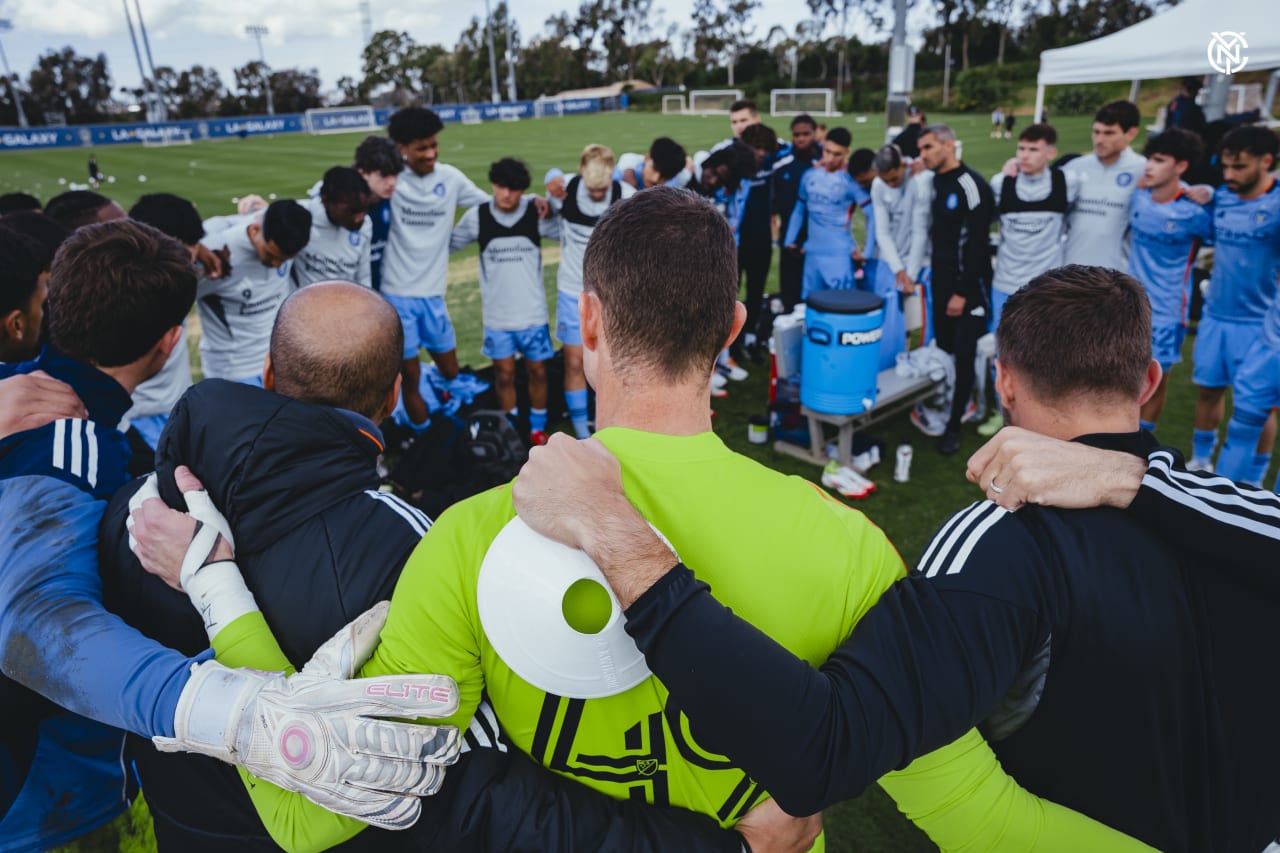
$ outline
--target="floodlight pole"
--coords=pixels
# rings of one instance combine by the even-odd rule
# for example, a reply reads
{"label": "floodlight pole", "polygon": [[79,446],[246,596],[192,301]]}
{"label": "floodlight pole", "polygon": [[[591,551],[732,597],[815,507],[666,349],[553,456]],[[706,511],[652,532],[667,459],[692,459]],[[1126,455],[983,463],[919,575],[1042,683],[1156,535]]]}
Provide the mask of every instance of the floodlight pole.
{"label": "floodlight pole", "polygon": [[507,7],[506,34],[507,86],[507,93],[508,101],[513,102],[517,101],[517,95],[514,64],[515,60],[512,45],[512,20],[510,4],[508,0]]}
{"label": "floodlight pole", "polygon": [[889,87],[886,109],[886,128],[901,127],[905,125],[908,102],[911,86],[909,69],[911,60],[906,39],[907,0],[895,0],[894,5],[895,15],[890,54]]}
{"label": "floodlight pole", "polygon": [[275,111],[270,76],[270,71],[265,59],[265,55],[262,44],[262,37],[269,34],[269,28],[263,25],[248,25],[245,29],[246,33],[254,37],[257,43],[261,64],[263,68],[267,107],[268,114],[275,115]]}
{"label": "floodlight pole", "polygon": [[[29,123],[22,104],[21,93],[14,83],[12,74],[2,45],[0,45],[0,61],[3,65],[11,96],[15,103],[19,126],[24,129],[29,128]],[[7,19],[0,19],[0,32],[8,32],[13,29],[11,21]]]}
{"label": "floodlight pole", "polygon": [[491,101],[495,104],[500,103],[500,98],[497,75],[493,33],[493,23],[489,0],[485,0],[486,22],[486,30],[489,58],[491,82]]}
{"label": "floodlight pole", "polygon": [[156,84],[151,82],[151,92],[147,92],[149,79],[143,63],[131,14],[127,0],[122,0],[132,44],[142,84],[143,97],[147,105],[146,116],[148,122],[160,120],[156,110],[155,102]]}
{"label": "floodlight pole", "polygon": [[159,82],[150,47],[146,29],[139,0],[133,0],[138,20],[138,26],[145,52],[148,66],[150,70],[154,95],[154,106],[158,120],[163,121],[168,120],[167,106],[159,90]]}

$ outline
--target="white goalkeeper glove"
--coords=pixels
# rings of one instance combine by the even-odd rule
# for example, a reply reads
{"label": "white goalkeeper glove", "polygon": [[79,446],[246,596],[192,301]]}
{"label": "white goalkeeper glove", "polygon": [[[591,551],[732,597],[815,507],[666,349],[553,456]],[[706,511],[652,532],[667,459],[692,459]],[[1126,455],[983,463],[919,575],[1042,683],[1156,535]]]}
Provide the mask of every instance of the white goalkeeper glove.
{"label": "white goalkeeper glove", "polygon": [[446,766],[456,761],[460,742],[457,729],[383,720],[446,717],[458,710],[456,683],[445,675],[389,676],[346,681],[376,644],[389,605],[384,601],[345,627],[322,646],[299,674],[286,678],[282,674],[229,669],[214,661],[193,665],[191,678],[180,696],[173,738],[153,738],[159,751],[200,753],[243,767],[253,775],[304,796],[324,808],[382,828],[401,829],[411,826],[421,813],[419,797],[434,794],[441,786]]}

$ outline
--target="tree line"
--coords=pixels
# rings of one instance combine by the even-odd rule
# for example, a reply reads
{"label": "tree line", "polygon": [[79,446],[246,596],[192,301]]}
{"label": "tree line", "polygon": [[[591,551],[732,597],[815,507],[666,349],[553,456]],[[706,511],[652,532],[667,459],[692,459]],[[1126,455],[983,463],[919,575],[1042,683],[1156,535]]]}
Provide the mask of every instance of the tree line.
{"label": "tree line", "polygon": [[[876,109],[883,103],[893,0],[804,0],[792,25],[762,28],[755,20],[760,0],[696,0],[688,20],[668,20],[653,0],[580,0],[578,6],[549,17],[541,31],[525,37],[502,1],[488,20],[474,16],[453,45],[417,42],[407,31],[377,31],[363,50],[361,76],[338,79],[335,91],[324,92],[317,69],[265,68],[255,60],[236,68],[230,85],[209,65],[156,68],[156,90],[175,119],[265,113],[269,85],[277,112],[296,112],[328,104],[487,102],[491,97],[490,43],[502,98],[507,98],[508,65],[513,65],[517,97],[525,99],[636,78],[661,87],[715,88],[729,86],[761,94],[778,87],[830,87],[839,91],[844,109]],[[910,0],[927,11],[930,20],[917,61],[917,75],[940,74],[947,54],[956,73],[981,67],[1035,61],[1041,51],[1096,38],[1138,22],[1177,0],[1136,0],[1127,4],[1103,0]],[[106,55],[82,56],[68,47],[43,54],[23,82],[17,76],[0,93],[0,124],[16,123],[13,93],[18,88],[31,123],[83,123],[139,117],[127,109],[148,94],[136,88],[113,89]],[[884,37],[862,42],[853,32],[872,32]]]}

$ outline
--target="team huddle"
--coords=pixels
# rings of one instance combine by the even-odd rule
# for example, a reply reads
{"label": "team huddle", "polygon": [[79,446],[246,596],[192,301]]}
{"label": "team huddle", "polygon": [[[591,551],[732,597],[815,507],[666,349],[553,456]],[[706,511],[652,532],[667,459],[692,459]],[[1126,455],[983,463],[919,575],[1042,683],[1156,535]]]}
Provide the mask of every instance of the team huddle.
{"label": "team huddle", "polygon": [[[1139,114],[1123,101],[1097,113],[1093,153],[1053,167],[1057,134],[1045,123],[1021,132],[1015,157],[990,183],[956,156],[956,135],[915,112],[904,135],[877,150],[855,148],[848,130],[797,116],[787,145],[742,101],[731,111],[732,140],[690,156],[676,140],[619,156],[602,144],[586,145],[574,174],[551,170],[536,197],[520,160],[490,165],[491,195],[439,159],[440,119],[407,107],[300,201],[247,199],[242,213],[203,222],[189,201],[163,193],[144,196],[127,213],[102,196],[78,192],[0,219],[0,851],[40,851],[99,830],[124,810],[140,782],[161,850],[809,850],[821,831],[820,810],[878,782],[942,850],[1243,851],[1280,849],[1274,579],[1280,499],[1255,484],[1265,472],[1279,396],[1277,137],[1258,127],[1227,133],[1218,149],[1225,185],[1214,191],[1181,182],[1200,141],[1177,128],[1130,146]],[[885,533],[832,496],[733,452],[712,432],[708,397],[763,357],[772,312],[763,297],[776,242],[781,299],[788,310],[823,289],[868,289],[885,301],[881,367],[908,348],[903,297],[922,293],[929,307],[924,339],[955,358],[954,396],[936,424],[941,452],[954,453],[971,419],[979,338],[995,331],[999,435],[969,463],[988,498],[952,515],[909,571]],[[481,614],[481,576],[492,545],[516,519],[589,554],[612,588],[648,670],[639,683],[588,697],[528,679],[494,647]],[[529,391],[532,451],[521,476],[431,518],[380,488],[389,417],[422,431],[445,397],[473,393],[445,301],[449,253],[477,244],[485,351],[501,409],[515,410],[518,355]],[[1191,468],[1208,468],[1225,388],[1236,390],[1218,475],[1188,470],[1152,437],[1190,304],[1192,260],[1203,243],[1216,251],[1197,342],[1193,380],[1202,388]],[[564,347],[566,405],[576,438],[549,432],[546,362]],[[560,241],[554,326],[543,287],[543,240]],[[187,316],[194,305],[201,328],[202,381],[192,385]],[[850,233],[856,211],[866,218],[865,245]]]}

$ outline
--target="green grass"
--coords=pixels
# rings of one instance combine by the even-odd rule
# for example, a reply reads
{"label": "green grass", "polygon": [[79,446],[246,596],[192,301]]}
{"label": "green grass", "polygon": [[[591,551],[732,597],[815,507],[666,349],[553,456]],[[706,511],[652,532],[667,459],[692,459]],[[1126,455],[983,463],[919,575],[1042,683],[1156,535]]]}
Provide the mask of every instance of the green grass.
{"label": "green grass", "polygon": [[[207,216],[231,211],[231,198],[254,192],[288,197],[302,195],[330,165],[347,163],[360,135],[294,136],[196,143],[190,146],[149,149],[130,146],[98,148],[100,169],[117,180],[103,188],[127,208],[142,192],[166,190],[191,198]],[[489,162],[511,154],[527,160],[538,188],[544,171],[553,165],[571,171],[584,144],[603,141],[617,152],[643,151],[655,136],[671,135],[693,152],[723,139],[728,133],[727,118],[650,115],[609,114],[472,126],[449,126],[443,133],[441,159],[462,169],[483,188]],[[904,440],[915,447],[910,483],[892,482],[892,457],[872,472],[879,490],[856,506],[887,533],[909,564],[917,559],[932,532],[953,512],[982,496],[964,478],[964,461],[982,442],[971,429],[964,433],[960,455],[939,457],[932,440],[923,438],[902,415],[872,429],[891,449]],[[933,849],[927,840],[898,814],[886,796],[875,788],[860,798],[826,812],[829,851],[909,851]],[[714,401],[716,430],[730,447],[783,472],[817,480],[818,468],[745,441],[747,417],[764,411],[768,389],[767,369],[758,367],[745,382],[732,384],[730,397]],[[5,153],[6,167],[0,178],[0,192],[26,190],[46,198],[61,190],[58,179],[83,180],[86,151]],[[457,328],[460,361],[482,367],[478,289],[464,255],[452,264],[448,303]],[[964,143],[965,160],[988,176],[1014,151],[1014,142],[990,139],[987,115],[934,116],[951,123]],[[1192,340],[1188,339],[1184,364],[1175,368],[1160,432],[1165,442],[1189,449],[1194,398],[1188,368]],[[830,126],[846,125],[853,131],[855,147],[875,148],[883,137],[883,117],[871,115],[864,124],[850,116],[825,120]],[[1089,118],[1075,117],[1057,121],[1062,152],[1089,150]],[[550,306],[554,309],[555,265],[548,265],[545,278]],[[767,120],[785,136],[786,118]],[[768,291],[776,291],[776,266],[770,275]]]}

